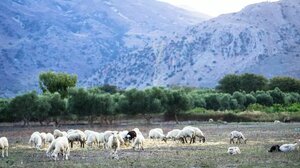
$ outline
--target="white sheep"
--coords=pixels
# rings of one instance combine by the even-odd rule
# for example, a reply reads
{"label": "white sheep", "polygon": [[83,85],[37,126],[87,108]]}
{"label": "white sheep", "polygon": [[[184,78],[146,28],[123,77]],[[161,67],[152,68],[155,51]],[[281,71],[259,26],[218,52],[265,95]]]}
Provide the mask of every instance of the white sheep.
{"label": "white sheep", "polygon": [[214,122],[215,121],[211,118],[207,121],[210,123]]}
{"label": "white sheep", "polygon": [[65,155],[65,159],[68,160],[68,156],[70,155],[70,150],[67,138],[64,136],[59,138],[58,138],[55,143],[54,145],[54,149],[52,154],[50,155],[55,159],[53,160],[58,160],[58,154],[61,153],[64,157]]}
{"label": "white sheep", "polygon": [[[199,142],[203,141],[202,142],[204,143],[206,139],[205,138],[204,134],[203,133],[199,128],[191,126],[187,126],[183,128],[192,128],[195,132],[195,138],[198,137],[199,138]],[[193,143],[195,143],[195,139],[194,138]]]}
{"label": "white sheep", "polygon": [[40,135],[42,140],[42,144],[45,145],[46,143],[46,133],[45,132],[41,132]]}
{"label": "white sheep", "polygon": [[132,145],[133,149],[135,150],[136,149],[140,150],[144,150],[144,143],[145,139],[143,135],[141,134],[137,134],[137,136],[134,141]]}
{"label": "white sheep", "polygon": [[80,143],[80,147],[84,148],[84,143],[85,145],[86,138],[84,133],[79,131],[75,132],[76,131],[69,133],[67,136],[67,138],[71,145],[71,148],[73,148],[73,142],[75,141],[79,141]]}
{"label": "white sheep", "polygon": [[229,147],[227,153],[231,155],[234,155],[242,153],[241,152],[239,148],[240,147]]}
{"label": "white sheep", "polygon": [[119,134],[125,142],[126,138],[126,137],[129,131],[125,130],[121,131],[120,130]]}
{"label": "white sheep", "polygon": [[40,149],[42,145],[42,139],[39,132],[34,132],[31,136],[29,140],[29,144],[32,146],[33,146],[38,149]]}
{"label": "white sheep", "polygon": [[97,137],[99,133],[95,132],[90,132],[87,134],[85,135],[89,135],[87,137],[87,142],[86,140],[87,145],[92,147],[93,142],[94,143],[98,145],[99,145],[99,139],[101,138]]}
{"label": "white sheep", "polygon": [[173,139],[175,142],[176,137],[181,130],[177,129],[172,129],[174,130],[169,131],[166,136],[163,140],[164,140],[166,143],[168,139]]}
{"label": "white sheep", "polygon": [[104,149],[107,149],[108,147],[108,143],[107,145],[110,136],[113,134],[113,131],[106,131],[103,133],[104,143]]}
{"label": "white sheep", "polygon": [[54,139],[55,139],[53,135],[51,133],[47,133],[46,135],[46,139],[45,142],[51,144]]}
{"label": "white sheep", "polygon": [[85,130],[84,133],[86,136],[88,138],[90,134],[95,133],[95,131],[89,130]]}
{"label": "white sheep", "polygon": [[4,157],[4,153],[6,150],[6,157],[8,157],[8,150],[9,146],[8,141],[6,137],[1,137],[0,140],[0,148],[2,151],[2,157]]}
{"label": "white sheep", "polygon": [[164,139],[165,137],[165,136],[162,132],[161,130],[157,129],[151,129],[149,132],[148,138],[151,139]]}
{"label": "white sheep", "polygon": [[112,134],[109,138],[107,144],[108,148],[111,149],[112,149],[112,155],[116,154],[118,149],[120,148],[120,145],[119,136],[118,132],[114,131],[113,133],[112,131]]}
{"label": "white sheep", "polygon": [[56,129],[55,129],[53,133],[55,139],[59,137],[65,136],[64,135],[60,130]]}
{"label": "white sheep", "polygon": [[193,129],[189,127],[185,127],[187,128],[183,128],[178,134],[175,139],[177,140],[181,140],[182,143],[187,143],[187,142],[186,138],[189,137],[190,139],[190,144],[191,144],[193,140],[194,142],[195,137],[195,133],[194,129]]}
{"label": "white sheep", "polygon": [[232,143],[234,143],[234,139],[237,139],[236,143],[241,143],[241,140],[243,140],[246,145],[246,143],[247,139],[245,137],[241,132],[237,131],[232,131],[230,134],[230,145],[232,141]]}
{"label": "white sheep", "polygon": [[288,152],[296,150],[300,143],[300,140],[292,144],[284,144],[279,147],[279,151],[284,152]]}

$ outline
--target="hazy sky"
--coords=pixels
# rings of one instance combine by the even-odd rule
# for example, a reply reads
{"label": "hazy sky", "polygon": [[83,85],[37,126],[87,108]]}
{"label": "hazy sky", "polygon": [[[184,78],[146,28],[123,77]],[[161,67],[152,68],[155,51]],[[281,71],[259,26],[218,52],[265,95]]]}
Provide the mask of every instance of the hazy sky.
{"label": "hazy sky", "polygon": [[199,12],[212,16],[217,16],[221,14],[236,12],[240,10],[247,5],[262,2],[264,2],[269,1],[267,2],[279,1],[277,0],[158,0],[160,1],[167,2],[176,6],[190,10]]}

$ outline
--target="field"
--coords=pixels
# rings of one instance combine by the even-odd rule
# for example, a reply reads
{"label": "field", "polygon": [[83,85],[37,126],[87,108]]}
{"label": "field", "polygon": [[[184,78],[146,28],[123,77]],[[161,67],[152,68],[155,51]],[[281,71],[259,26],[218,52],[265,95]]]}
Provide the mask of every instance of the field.
{"label": "field", "polygon": [[[300,167],[300,151],[285,153],[268,153],[267,151],[272,144],[294,143],[300,136],[300,123],[282,123],[278,124],[270,123],[238,123],[220,124],[206,123],[183,123],[178,125],[167,123],[148,125],[136,125],[105,127],[98,127],[96,126],[92,129],[97,131],[114,130],[121,130],[126,129],[130,130],[137,126],[142,131],[145,137],[151,128],[160,127],[166,132],[174,128],[181,128],[187,125],[193,125],[197,126],[203,131],[206,136],[206,143],[186,144],[182,144],[170,141],[167,143],[160,141],[146,140],[144,151],[135,151],[129,147],[124,147],[119,150],[119,160],[111,159],[108,151],[96,147],[80,149],[77,146],[71,150],[70,160],[67,161],[59,160],[55,162],[45,155],[46,148],[40,151],[35,150],[28,145],[29,138],[32,132],[36,131],[53,132],[54,127],[45,127],[35,126],[26,128],[19,126],[15,127],[9,126],[0,126],[1,136],[6,136],[10,142],[9,157],[0,159],[0,167],[73,167],[162,167],[160,168],[169,167]],[[248,139],[247,144],[239,144],[242,153],[239,155],[231,156],[226,153],[228,147],[233,146],[229,144],[229,133],[233,130],[241,130]],[[64,126],[58,129],[64,130],[78,128],[82,130],[91,129],[86,126],[81,125]]]}

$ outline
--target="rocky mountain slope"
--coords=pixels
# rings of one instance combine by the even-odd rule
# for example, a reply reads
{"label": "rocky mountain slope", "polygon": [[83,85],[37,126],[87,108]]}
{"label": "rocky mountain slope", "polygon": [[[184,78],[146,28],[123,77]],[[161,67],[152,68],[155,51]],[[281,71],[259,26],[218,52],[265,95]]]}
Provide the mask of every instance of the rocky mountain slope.
{"label": "rocky mountain slope", "polygon": [[168,36],[183,30],[188,26],[198,23],[208,18],[207,16],[195,13],[191,13],[164,3],[152,0],[83,0],[0,0],[0,95],[5,97],[38,88],[38,74],[42,71],[46,71],[51,70],[77,74],[81,85],[88,78],[97,73],[99,69],[111,62],[117,61],[120,57],[124,58],[128,52],[129,53],[143,47],[149,43]]}
{"label": "rocky mountain slope", "polygon": [[132,87],[136,87],[143,88],[149,86],[164,85],[162,86],[176,85],[180,85],[202,87],[214,87],[220,78],[229,73],[255,73],[270,77],[282,75],[300,78],[300,1],[292,0],[283,0],[276,2],[268,2],[250,5],[239,12],[220,16],[201,23],[195,26],[190,26],[187,30],[160,41],[155,41],[141,49],[130,52],[105,66],[101,67],[98,71],[84,82],[85,85],[95,85],[105,83],[113,84],[123,88]]}

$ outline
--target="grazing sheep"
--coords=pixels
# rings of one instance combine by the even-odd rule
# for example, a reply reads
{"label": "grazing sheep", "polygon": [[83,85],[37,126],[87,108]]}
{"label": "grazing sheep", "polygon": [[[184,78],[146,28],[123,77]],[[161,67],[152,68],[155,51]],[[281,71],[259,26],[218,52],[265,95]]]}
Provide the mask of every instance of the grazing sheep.
{"label": "grazing sheep", "polygon": [[65,137],[61,137],[55,140],[53,153],[51,155],[52,158],[54,158],[54,160],[58,160],[58,155],[59,153],[63,155],[64,157],[65,155],[65,159],[68,160],[68,156],[70,155],[70,150],[67,138]]}
{"label": "grazing sheep", "polygon": [[109,138],[113,133],[113,131],[105,131],[103,135],[104,139],[104,149],[107,149],[108,147],[108,142]]}
{"label": "grazing sheep", "polygon": [[138,134],[135,139],[132,145],[133,149],[135,150],[136,149],[140,150],[144,150],[144,143],[145,139],[143,135],[142,134]]}
{"label": "grazing sheep", "polygon": [[174,142],[176,139],[176,137],[181,130],[177,129],[172,129],[174,130],[169,131],[166,136],[167,137],[163,138],[163,141],[167,142],[168,139],[173,139]]}
{"label": "grazing sheep", "polygon": [[101,133],[94,132],[90,132],[87,134],[85,135],[88,135],[87,140],[87,145],[92,147],[93,142],[94,143],[98,145],[99,147],[100,142],[100,138],[101,138],[99,134]]}
{"label": "grazing sheep", "polygon": [[6,150],[6,157],[8,157],[8,150],[9,146],[8,141],[6,137],[1,137],[0,140],[0,148],[2,151],[2,157],[4,157],[4,153]]}
{"label": "grazing sheep", "polygon": [[39,132],[34,132],[31,136],[29,140],[29,143],[32,147],[34,145],[35,148],[40,149],[42,145],[42,139]]}
{"label": "grazing sheep", "polygon": [[210,123],[214,122],[214,121],[211,117],[208,122]]}
{"label": "grazing sheep", "polygon": [[79,141],[80,143],[80,147],[84,148],[84,145],[86,140],[84,132],[82,135],[80,132],[71,132],[71,133],[67,135],[67,138],[70,144],[71,144],[71,148],[73,148],[73,142],[75,141]]}
{"label": "grazing sheep", "polygon": [[148,138],[151,139],[164,139],[165,137],[166,136],[162,133],[160,132],[163,132],[157,129],[152,129],[149,131],[149,135]]}
{"label": "grazing sheep", "polygon": [[60,130],[56,129],[55,129],[53,133],[55,139],[59,137],[65,136],[64,135]]}
{"label": "grazing sheep", "polygon": [[117,153],[117,151],[120,147],[119,135],[118,132],[115,131],[111,133],[113,134],[109,137],[108,142],[107,144],[109,149],[112,149],[112,153],[111,154],[113,155]]}
{"label": "grazing sheep", "polygon": [[46,135],[46,139],[45,142],[51,144],[54,139],[55,139],[53,135],[51,133],[47,133]]}
{"label": "grazing sheep", "polygon": [[40,134],[42,141],[43,147],[46,143],[46,133],[45,132],[41,132]]}
{"label": "grazing sheep", "polygon": [[134,140],[132,139],[136,138],[137,134],[136,131],[129,131],[127,135],[126,136],[126,140],[129,141]]}
{"label": "grazing sheep", "polygon": [[93,133],[95,133],[95,131],[89,130],[85,130],[84,133],[86,135],[87,139],[89,135]]}
{"label": "grazing sheep", "polygon": [[120,132],[119,131],[119,135],[123,138],[124,142],[126,139],[126,137],[129,132],[130,131],[125,130]]}
{"label": "grazing sheep", "polygon": [[140,134],[142,134],[138,128],[134,128],[133,131],[135,131],[137,135]]}
{"label": "grazing sheep", "polygon": [[271,149],[267,151],[270,152],[280,152],[280,148],[279,150],[280,146],[278,145],[274,145],[270,148]]}
{"label": "grazing sheep", "polygon": [[234,155],[242,153],[241,152],[239,148],[240,147],[229,147],[227,153],[231,155]]}
{"label": "grazing sheep", "polygon": [[195,139],[193,139],[193,143],[195,143],[196,136],[197,137],[199,138],[199,142],[203,141],[201,142],[205,143],[205,139],[206,141],[204,134],[203,133],[199,128],[191,126],[187,126],[183,128],[192,128],[195,132]]}
{"label": "grazing sheep", "polygon": [[279,147],[279,150],[282,152],[288,152],[293,151],[297,149],[300,143],[300,140],[292,144],[284,144]]}
{"label": "grazing sheep", "polygon": [[194,129],[190,128],[191,127],[187,127],[185,128],[184,128],[180,131],[176,137],[177,140],[181,140],[182,143],[187,143],[187,142],[186,138],[189,137],[190,139],[190,144],[191,144],[193,140],[194,142],[195,137],[195,133]]}
{"label": "grazing sheep", "polygon": [[247,138],[246,140],[245,136],[240,132],[236,131],[232,131],[230,134],[230,145],[232,141],[232,143],[234,143],[234,139],[237,139],[236,143],[240,143],[241,145],[241,140],[243,140],[246,145]]}

